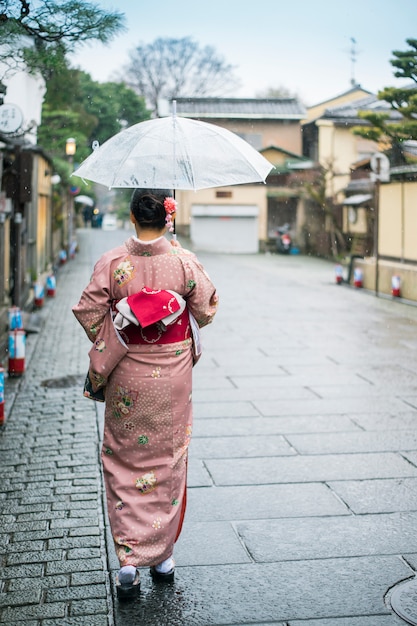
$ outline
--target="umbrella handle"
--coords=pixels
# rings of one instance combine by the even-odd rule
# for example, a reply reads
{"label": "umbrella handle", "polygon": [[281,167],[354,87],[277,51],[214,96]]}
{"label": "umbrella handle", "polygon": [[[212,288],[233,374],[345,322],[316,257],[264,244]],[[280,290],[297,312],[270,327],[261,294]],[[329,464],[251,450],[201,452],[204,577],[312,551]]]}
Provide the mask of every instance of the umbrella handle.
{"label": "umbrella handle", "polygon": [[[173,223],[173,239],[176,240],[177,240],[176,231],[176,221],[174,218]],[[176,113],[176,102],[174,99],[173,104],[173,115],[177,114]],[[175,201],[176,192],[175,188],[173,191],[173,196]]]}

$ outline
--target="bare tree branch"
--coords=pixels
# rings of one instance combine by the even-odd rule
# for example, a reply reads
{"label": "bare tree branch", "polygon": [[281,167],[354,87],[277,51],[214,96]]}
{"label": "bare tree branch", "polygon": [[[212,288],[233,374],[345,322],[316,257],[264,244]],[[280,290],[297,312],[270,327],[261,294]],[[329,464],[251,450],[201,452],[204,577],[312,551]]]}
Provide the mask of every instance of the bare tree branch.
{"label": "bare tree branch", "polygon": [[189,37],[179,39],[166,39],[158,38],[151,44],[142,44],[130,53],[130,59],[122,78],[141,95],[145,97],[153,111],[158,115],[158,99],[163,98],[187,97],[223,94],[237,88],[238,82],[233,73],[234,68],[220,57],[213,48],[209,46],[202,48]]}

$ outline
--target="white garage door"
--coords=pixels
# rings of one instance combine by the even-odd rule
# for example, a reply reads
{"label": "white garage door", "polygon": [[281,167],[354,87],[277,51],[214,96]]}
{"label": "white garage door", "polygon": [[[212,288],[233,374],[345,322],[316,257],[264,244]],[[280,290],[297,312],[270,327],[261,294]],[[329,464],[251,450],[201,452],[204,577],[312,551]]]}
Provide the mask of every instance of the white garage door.
{"label": "white garage door", "polygon": [[255,205],[193,205],[191,211],[191,217],[190,234],[193,244],[197,250],[231,253],[257,253],[259,249],[258,234],[258,222],[259,208]]}

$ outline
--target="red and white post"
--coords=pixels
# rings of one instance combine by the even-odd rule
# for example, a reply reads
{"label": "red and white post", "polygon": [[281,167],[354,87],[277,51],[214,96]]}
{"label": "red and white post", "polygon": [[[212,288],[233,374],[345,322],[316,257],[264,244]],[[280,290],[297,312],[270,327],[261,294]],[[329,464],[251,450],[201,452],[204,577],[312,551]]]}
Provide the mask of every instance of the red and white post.
{"label": "red and white post", "polygon": [[5,377],[4,368],[0,366],[0,426],[4,425],[5,419]]}
{"label": "red and white post", "polygon": [[395,274],[392,278],[392,296],[396,297],[400,297],[401,293],[400,289],[401,287],[401,281],[400,276],[396,275]]}
{"label": "red and white post", "polygon": [[362,288],[363,286],[363,272],[361,268],[355,268],[354,271],[354,286],[358,288]]}
{"label": "red and white post", "polygon": [[49,297],[53,297],[55,296],[56,288],[56,277],[52,274],[46,278],[46,295]]}
{"label": "red and white post", "polygon": [[335,273],[336,283],[338,284],[342,284],[343,280],[343,267],[339,264],[335,266]]}
{"label": "red and white post", "polygon": [[23,375],[25,368],[25,354],[26,334],[23,329],[15,329],[13,330],[9,330],[8,347],[8,370],[9,376],[17,377]]}

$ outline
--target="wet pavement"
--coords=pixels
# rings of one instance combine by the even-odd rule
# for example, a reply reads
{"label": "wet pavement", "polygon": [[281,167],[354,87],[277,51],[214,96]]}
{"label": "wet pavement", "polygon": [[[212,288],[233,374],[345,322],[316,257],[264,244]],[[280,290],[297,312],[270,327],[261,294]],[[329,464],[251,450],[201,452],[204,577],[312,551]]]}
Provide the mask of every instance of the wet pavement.
{"label": "wet pavement", "polygon": [[387,626],[406,623],[393,612],[389,602],[392,590],[400,581],[413,580],[417,563],[417,307],[335,283],[333,263],[299,256],[198,254],[219,290],[221,305],[213,325],[203,330],[204,354],[194,371],[194,432],[190,450],[188,508],[183,532],[176,548],[176,582],[172,585],[156,586],[144,568],[139,602],[120,606],[114,598],[113,579],[117,566],[106,519],[98,451],[104,408],[81,396],[89,343],[71,312],[100,253],[124,240],[128,233],[80,230],[78,255],[59,270],[56,295],[40,309],[41,332],[28,335],[25,376],[6,381],[6,424],[0,435],[0,566],[0,624],[34,626],[233,626]]}

